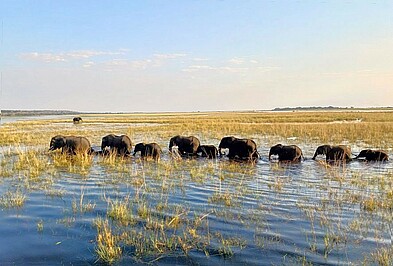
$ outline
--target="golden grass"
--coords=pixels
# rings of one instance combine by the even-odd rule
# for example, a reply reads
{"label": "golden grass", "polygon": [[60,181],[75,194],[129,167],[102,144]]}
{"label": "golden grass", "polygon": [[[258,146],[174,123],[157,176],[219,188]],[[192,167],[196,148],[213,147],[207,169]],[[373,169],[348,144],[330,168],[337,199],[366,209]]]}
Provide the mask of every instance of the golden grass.
{"label": "golden grass", "polygon": [[0,206],[4,208],[22,208],[25,202],[27,197],[26,196],[22,191],[18,190],[14,191],[6,191],[0,198]]}
{"label": "golden grass", "polygon": [[71,122],[63,120],[24,122],[20,122],[3,125],[0,129],[0,145],[42,145],[48,148],[50,138],[59,133],[66,135],[78,135],[87,136],[93,144],[100,145],[101,137],[109,133],[122,134],[128,134],[132,139],[139,138],[143,141],[154,141],[158,139],[168,139],[174,135],[194,135],[200,138],[202,142],[211,140],[218,142],[223,136],[232,135],[241,137],[260,138],[271,136],[276,136],[280,138],[296,137],[300,142],[304,140],[321,143],[341,143],[347,141],[353,143],[361,142],[374,147],[385,148],[393,146],[393,112],[377,111],[379,112],[285,112],[281,113],[271,112],[224,112],[169,114],[137,114],[86,116],[82,125],[70,126]]}
{"label": "golden grass", "polygon": [[[144,262],[149,262],[167,254],[187,255],[190,250],[201,251],[208,255],[212,252],[225,257],[234,255],[235,249],[243,248],[248,244],[240,238],[210,231],[208,217],[212,213],[221,219],[241,219],[230,212],[240,205],[244,195],[250,195],[246,182],[258,173],[256,165],[212,161],[202,164],[196,160],[173,160],[157,162],[145,162],[132,158],[122,158],[114,154],[102,157],[86,155],[70,156],[56,152],[48,153],[49,141],[56,134],[87,136],[93,145],[99,146],[103,135],[110,133],[129,135],[135,144],[140,141],[150,142],[157,141],[167,153],[169,138],[175,135],[195,135],[204,143],[218,144],[222,137],[230,135],[252,138],[260,145],[261,141],[273,144],[291,137],[294,142],[318,145],[328,143],[347,143],[386,149],[393,147],[393,112],[301,112],[271,113],[247,112],[156,114],[86,115],[83,124],[75,125],[67,120],[28,121],[3,125],[0,129],[0,145],[4,146],[0,166],[0,175],[5,178],[14,176],[30,189],[30,183],[47,182],[43,187],[49,197],[61,197],[67,192],[50,187],[50,177],[44,180],[43,176],[54,176],[57,172],[79,174],[87,178],[92,167],[98,165],[108,174],[103,184],[116,186],[121,183],[134,191],[134,198],[105,199],[107,204],[106,216],[95,221],[97,232],[95,251],[99,260],[107,264],[112,264],[121,259],[123,253],[122,246],[133,250],[132,255]],[[365,237],[373,230],[383,232],[370,225],[374,215],[380,215],[382,222],[391,221],[391,211],[393,207],[393,173],[371,176],[364,173],[351,173],[343,167],[320,162],[320,170],[325,171],[317,199],[299,199],[296,205],[304,214],[310,225],[305,233],[311,252],[319,253],[326,258],[335,250],[342,247],[350,234],[358,234]],[[215,210],[206,210],[207,214],[193,213],[185,206],[169,204],[170,193],[176,190],[183,191],[189,182],[204,184],[207,179],[215,189],[206,202]],[[271,164],[271,169],[275,177],[268,180],[259,180],[260,184],[281,195],[293,188],[291,179],[285,176],[286,168],[281,164]],[[66,217],[56,222],[72,227],[77,216],[94,211],[96,204],[85,199],[86,191],[82,188],[80,194],[75,196],[71,203],[73,217]],[[21,208],[27,197],[21,189],[5,192],[0,198],[0,206],[4,208]],[[358,208],[361,215],[344,225],[340,219],[334,221],[332,213],[336,215],[343,206]],[[391,264],[391,247],[378,249],[368,256],[382,266]],[[272,242],[279,242],[279,238],[271,240],[267,238],[255,239],[257,246]],[[149,196],[158,197],[160,202],[154,207],[149,200]],[[42,232],[44,228],[44,221],[37,222],[37,231]],[[325,232],[323,237],[317,237],[318,226]],[[302,257],[301,264],[308,264],[306,257]]]}
{"label": "golden grass", "polygon": [[107,220],[105,220],[98,218],[95,223],[97,230],[96,246],[95,250],[99,260],[103,262],[108,264],[112,264],[116,261],[121,258],[122,254],[121,248],[117,243],[116,236],[112,232],[111,228]]}

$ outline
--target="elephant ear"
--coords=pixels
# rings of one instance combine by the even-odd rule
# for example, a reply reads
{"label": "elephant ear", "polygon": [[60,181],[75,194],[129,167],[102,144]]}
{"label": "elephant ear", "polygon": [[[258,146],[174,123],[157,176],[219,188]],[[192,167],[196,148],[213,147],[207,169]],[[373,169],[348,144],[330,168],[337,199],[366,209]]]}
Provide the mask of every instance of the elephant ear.
{"label": "elephant ear", "polygon": [[63,136],[59,138],[59,144],[61,144],[61,146],[65,146],[66,145],[66,141],[67,141],[66,137]]}

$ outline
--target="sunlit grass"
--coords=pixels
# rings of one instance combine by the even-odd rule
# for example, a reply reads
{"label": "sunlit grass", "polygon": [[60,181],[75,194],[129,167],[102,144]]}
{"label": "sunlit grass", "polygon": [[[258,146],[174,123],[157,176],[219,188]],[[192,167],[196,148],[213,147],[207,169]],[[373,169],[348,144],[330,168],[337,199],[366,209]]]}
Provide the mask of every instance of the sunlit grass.
{"label": "sunlit grass", "polygon": [[128,196],[124,201],[118,200],[108,200],[109,210],[108,208],[107,216],[113,220],[118,222],[122,225],[132,225],[136,223],[136,219],[133,216]]}
{"label": "sunlit grass", "polygon": [[[51,137],[60,131],[65,135],[78,135],[87,136],[93,144],[100,145],[101,137],[109,132],[118,134],[127,133],[133,140],[137,136],[143,136],[144,140],[156,141],[150,136],[153,131],[158,138],[169,138],[175,134],[196,135],[203,141],[208,140],[214,140],[218,142],[225,135],[235,135],[240,137],[277,136],[281,138],[295,137],[300,142],[305,140],[323,143],[340,143],[347,141],[354,143],[359,141],[372,146],[382,148],[392,147],[393,141],[393,112],[282,112],[246,112],[234,113],[230,112],[216,113],[153,114],[134,114],[114,115],[86,116],[83,125],[70,127],[69,122],[64,120],[24,122],[19,122],[3,126],[0,130],[0,145],[10,144],[27,145],[41,145],[48,146]],[[118,125],[118,129],[113,130],[113,124]],[[37,134],[35,130],[40,130],[43,134]]]}
{"label": "sunlit grass", "polygon": [[99,260],[105,263],[112,264],[116,261],[120,259],[122,255],[122,248],[118,245],[118,241],[113,233],[111,228],[109,225],[108,220],[104,220],[101,218],[95,219],[95,225],[97,230],[96,245],[95,251],[97,255]]}
{"label": "sunlit grass", "polygon": [[[66,203],[65,216],[55,221],[70,229],[82,219],[97,215],[95,223],[97,230],[95,254],[102,263],[114,264],[124,256],[131,256],[138,262],[153,264],[161,258],[167,256],[187,256],[191,251],[210,256],[231,257],[249,244],[261,249],[269,248],[273,245],[285,245],[284,237],[275,232],[271,235],[255,234],[254,243],[250,243],[235,235],[227,235],[219,229],[212,231],[210,227],[209,215],[219,220],[238,223],[251,228],[266,225],[266,215],[280,215],[273,212],[276,204],[287,199],[287,195],[302,194],[289,204],[292,212],[300,211],[304,217],[303,230],[306,243],[303,256],[286,260],[306,265],[316,256],[326,260],[353,242],[360,243],[367,238],[375,238],[377,243],[386,237],[387,224],[392,222],[393,196],[393,174],[389,171],[376,174],[349,171],[345,165],[329,164],[322,160],[314,163],[320,176],[315,180],[308,179],[310,174],[301,172],[300,180],[293,180],[286,164],[270,163],[267,169],[273,174],[268,176],[260,171],[261,166],[224,160],[205,161],[189,159],[174,160],[166,154],[161,162],[144,161],[131,157],[88,155],[69,156],[60,152],[47,152],[50,138],[60,132],[66,135],[80,135],[88,137],[94,146],[99,146],[103,135],[110,133],[129,135],[134,143],[141,141],[158,142],[166,153],[169,138],[178,134],[195,135],[204,143],[218,144],[223,136],[233,135],[255,139],[259,146],[273,144],[289,138],[296,143],[318,146],[327,143],[347,143],[390,150],[393,145],[393,112],[305,112],[271,113],[244,112],[233,113],[137,114],[86,116],[83,124],[76,126],[65,120],[50,120],[7,124],[0,128],[0,145],[4,146],[0,161],[0,177],[7,182],[12,182],[14,188],[1,194],[0,205],[3,209],[22,208],[29,194],[33,191],[43,192],[49,199],[63,199]],[[83,185],[80,192],[70,192],[68,187],[58,189],[52,185],[56,180],[78,182],[78,178],[87,183],[97,175],[102,175],[98,185],[102,187],[102,194],[90,201],[87,186]],[[187,199],[187,192],[194,187],[201,188],[203,211],[194,211],[192,205],[172,202],[172,196]],[[371,250],[366,259],[380,265],[392,265],[391,246]],[[246,201],[256,202],[255,209],[242,209]],[[44,232],[44,222],[35,220],[37,231]],[[272,193],[270,201],[257,202],[265,197],[264,193]],[[349,219],[343,214],[349,210],[357,214]],[[308,189],[317,191],[317,195],[307,195]],[[50,227],[45,220],[45,232]],[[105,196],[107,192],[112,193],[111,198]],[[266,226],[262,232],[270,231]]]}
{"label": "sunlit grass", "polygon": [[384,266],[388,266],[393,264],[393,247],[392,245],[387,247],[382,247],[378,249],[374,252],[372,252],[371,256],[374,261],[375,262],[379,264],[377,265]]}
{"label": "sunlit grass", "polygon": [[20,190],[12,191],[8,190],[10,191],[6,191],[1,197],[0,195],[0,206],[7,209],[10,208],[22,208],[24,205],[27,198],[27,196],[21,191]]}

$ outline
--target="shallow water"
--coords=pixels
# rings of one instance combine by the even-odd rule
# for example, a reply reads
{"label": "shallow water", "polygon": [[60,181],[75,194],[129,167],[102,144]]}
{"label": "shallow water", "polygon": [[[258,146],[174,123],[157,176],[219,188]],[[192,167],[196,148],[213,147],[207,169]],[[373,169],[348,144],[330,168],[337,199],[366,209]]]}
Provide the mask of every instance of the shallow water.
{"label": "shallow water", "polygon": [[[63,264],[86,265],[99,263],[95,251],[97,244],[97,230],[93,223],[99,217],[107,218],[114,232],[119,234],[131,229],[144,233],[149,230],[147,219],[138,214],[138,209],[145,205],[154,219],[165,217],[168,225],[177,214],[182,223],[175,229],[165,229],[168,234],[183,238],[186,230],[197,217],[201,219],[201,225],[196,228],[199,239],[209,240],[203,248],[194,246],[186,253],[180,248],[166,252],[136,256],[135,246],[121,242],[122,256],[118,264],[149,262],[162,265],[185,264],[215,265],[219,264],[236,265],[242,264],[259,265],[290,265],[308,262],[313,264],[336,265],[358,264],[363,261],[370,262],[370,254],[378,248],[391,245],[392,233],[390,227],[392,219],[391,209],[367,210],[361,204],[371,197],[382,199],[390,189],[393,172],[393,163],[368,163],[355,161],[341,166],[328,165],[308,159],[298,164],[281,164],[267,160],[268,144],[260,143],[258,149],[263,157],[255,164],[231,162],[226,159],[208,160],[203,158],[172,160],[166,150],[160,162],[142,161],[137,158],[130,158],[123,162],[119,158],[115,166],[104,163],[103,158],[99,156],[94,157],[92,165],[83,171],[78,164],[67,166],[54,166],[52,155],[42,155],[49,158],[47,169],[43,170],[38,178],[33,178],[25,171],[16,171],[12,176],[0,178],[0,196],[4,197],[7,191],[23,193],[27,199],[21,208],[0,207],[0,265],[18,264]],[[108,217],[109,202],[115,200],[124,201],[128,198],[136,224],[122,226]],[[3,161],[9,157],[9,163],[18,161],[18,156],[3,149],[0,153]],[[302,145],[306,158],[310,158],[314,151],[313,145]],[[91,205],[89,210],[80,211],[80,202],[85,206]],[[160,145],[166,149],[166,139],[159,139]],[[385,186],[378,181],[386,177]]]}

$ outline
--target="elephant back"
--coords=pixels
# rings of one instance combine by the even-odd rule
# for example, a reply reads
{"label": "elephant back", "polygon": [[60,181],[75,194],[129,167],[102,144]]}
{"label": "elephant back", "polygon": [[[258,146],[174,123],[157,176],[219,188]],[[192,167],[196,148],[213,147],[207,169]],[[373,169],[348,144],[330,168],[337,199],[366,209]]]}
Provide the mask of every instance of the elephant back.
{"label": "elephant back", "polygon": [[194,136],[182,136],[178,135],[170,139],[169,148],[170,152],[171,151],[173,146],[177,146],[180,153],[183,154],[196,154],[199,146],[200,146],[200,142],[199,139]]}
{"label": "elephant back", "polygon": [[90,142],[86,137],[78,136],[67,136],[66,138],[65,136],[66,142],[65,148],[69,150],[71,152],[81,152],[83,153],[92,151],[91,150],[91,146]]}
{"label": "elephant back", "polygon": [[233,136],[226,136],[228,137],[223,137],[220,142],[219,147],[219,149],[225,149],[230,147],[234,141],[238,140],[239,139]]}

